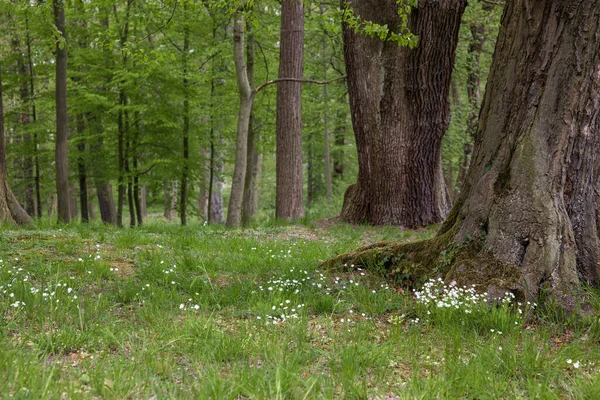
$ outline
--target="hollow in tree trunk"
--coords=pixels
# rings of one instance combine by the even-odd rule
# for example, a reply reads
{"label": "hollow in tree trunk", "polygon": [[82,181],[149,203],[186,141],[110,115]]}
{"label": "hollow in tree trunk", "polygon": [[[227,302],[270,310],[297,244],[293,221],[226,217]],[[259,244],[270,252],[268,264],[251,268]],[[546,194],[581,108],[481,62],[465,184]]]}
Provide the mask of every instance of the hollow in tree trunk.
{"label": "hollow in tree trunk", "polygon": [[461,196],[437,236],[433,240],[403,245],[395,244],[379,245],[339,257],[336,261],[386,260],[391,275],[409,268],[414,277],[431,274],[442,249],[453,249],[451,262],[439,270],[448,280],[454,280],[459,284],[477,284],[493,298],[508,290],[527,298],[535,298],[543,287],[565,308],[572,311],[577,305],[576,289],[582,281],[597,286],[600,282],[600,110],[600,14],[595,0],[560,1],[556,0],[507,2],[480,115],[472,161]]}
{"label": "hollow in tree trunk", "polygon": [[[394,42],[370,38],[355,32],[345,24],[343,28],[344,56],[348,78],[349,98],[358,154],[359,170],[357,183],[347,189],[341,216],[347,222],[414,227],[441,222],[450,208],[443,178],[441,160],[441,141],[449,121],[448,96],[460,22],[467,0],[421,0],[409,17],[409,29],[420,38],[416,49],[400,47]],[[364,19],[392,27],[401,24],[396,0],[356,0],[351,3],[355,13]]]}

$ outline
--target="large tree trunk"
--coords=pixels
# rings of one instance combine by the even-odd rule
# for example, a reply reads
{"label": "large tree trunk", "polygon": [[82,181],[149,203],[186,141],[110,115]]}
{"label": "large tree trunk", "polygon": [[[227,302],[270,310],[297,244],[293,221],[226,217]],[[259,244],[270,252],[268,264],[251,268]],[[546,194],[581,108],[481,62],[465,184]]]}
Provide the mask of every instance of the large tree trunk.
{"label": "large tree trunk", "polygon": [[[303,197],[302,130],[301,107],[301,89],[303,85],[299,82],[286,81],[278,83],[277,94],[276,137],[276,218],[292,220],[304,217]],[[301,0],[283,0],[281,4],[281,24],[279,78],[286,78],[303,79],[304,17],[304,8]]]}
{"label": "large tree trunk", "polygon": [[32,221],[30,217],[27,213],[21,206],[13,194],[9,185],[6,168],[4,122],[2,84],[2,76],[0,70],[0,222],[7,222],[15,224],[30,224]]}
{"label": "large tree trunk", "polygon": [[[67,95],[67,56],[66,43],[58,41],[56,45],[56,139],[55,152],[56,178],[58,205],[58,218],[59,222],[67,223],[71,220],[68,172],[67,144],[68,134]],[[64,0],[55,0],[53,4],[55,24],[63,39],[66,40]]]}
{"label": "large tree trunk", "polygon": [[[568,310],[575,309],[577,301],[573,290],[582,280],[596,286],[600,283],[600,107],[600,11],[595,0],[579,0],[566,3],[558,0],[508,2],[502,18],[502,24],[481,111],[471,166],[460,198],[435,239],[425,243],[395,247],[396,254],[403,252],[412,262],[430,270],[432,264],[424,265],[429,249],[440,250],[441,245],[459,250],[444,274],[459,284],[480,284],[492,298],[509,290],[533,299],[543,286]],[[380,247],[379,255],[387,251]]]}
{"label": "large tree trunk", "polygon": [[[412,50],[389,41],[385,42],[356,33],[348,25],[343,26],[344,56],[347,70],[350,104],[358,154],[359,172],[357,183],[347,189],[341,215],[348,222],[411,227],[422,226],[442,221],[449,208],[441,166],[441,141],[449,121],[448,95],[461,17],[466,4],[466,0],[421,0],[409,17],[409,29],[420,38],[418,47]],[[365,0],[355,0],[351,4],[356,14],[365,19],[392,27],[401,24],[396,0],[380,0],[376,2]]]}
{"label": "large tree trunk", "polygon": [[234,59],[236,70],[237,83],[240,97],[240,104],[238,116],[235,165],[232,182],[231,195],[229,202],[226,226],[231,227],[236,227],[240,225],[242,212],[244,185],[247,166],[247,147],[249,122],[252,111],[254,92],[250,86],[248,79],[245,57],[244,32],[245,22],[241,16],[237,14],[234,17]]}

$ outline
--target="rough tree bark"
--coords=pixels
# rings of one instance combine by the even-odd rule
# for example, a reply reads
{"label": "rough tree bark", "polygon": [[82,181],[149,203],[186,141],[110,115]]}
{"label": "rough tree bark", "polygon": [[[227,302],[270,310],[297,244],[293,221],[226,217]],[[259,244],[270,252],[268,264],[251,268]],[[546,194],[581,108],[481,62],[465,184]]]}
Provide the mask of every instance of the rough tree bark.
{"label": "rough tree bark", "polygon": [[2,76],[0,70],[0,222],[6,222],[14,224],[28,224],[32,223],[31,217],[27,213],[21,206],[13,194],[8,181],[6,168],[5,147],[4,120],[2,86]]}
{"label": "rough tree bark", "polygon": [[[420,38],[418,47],[412,50],[389,41],[385,42],[356,33],[345,24],[343,28],[344,56],[348,78],[350,104],[358,154],[359,168],[357,183],[347,189],[341,215],[347,222],[412,227],[421,226],[442,221],[449,209],[441,165],[441,141],[449,121],[448,95],[460,23],[467,0],[421,0],[409,17],[409,29]],[[354,0],[349,4],[361,18],[392,27],[400,25],[396,0]]]}
{"label": "rough tree bark", "polygon": [[68,173],[67,142],[68,138],[67,91],[67,58],[65,21],[64,0],[54,0],[53,5],[55,24],[58,30],[62,34],[63,41],[57,41],[56,48],[56,137],[55,151],[56,178],[58,205],[58,222],[68,223],[71,219],[69,190]]}
{"label": "rough tree bark", "polygon": [[[279,83],[277,91],[276,140],[276,218],[291,220],[302,218],[304,214],[303,202],[302,151],[301,89],[303,85],[299,82],[288,81]],[[303,79],[304,17],[304,8],[301,0],[283,0],[281,4],[280,60],[279,69],[279,78],[288,78]]]}
{"label": "rough tree bark", "polygon": [[448,280],[456,280],[458,284],[476,283],[493,298],[508,290],[527,298],[535,298],[543,287],[566,309],[573,310],[577,305],[576,288],[582,281],[597,286],[600,282],[600,63],[600,11],[595,0],[579,0],[568,2],[556,0],[507,1],[480,116],[472,161],[462,194],[435,239],[406,245],[382,244],[336,259],[343,262],[385,258],[391,275],[408,268],[415,277],[430,274],[441,249],[453,249],[451,262],[439,270]]}

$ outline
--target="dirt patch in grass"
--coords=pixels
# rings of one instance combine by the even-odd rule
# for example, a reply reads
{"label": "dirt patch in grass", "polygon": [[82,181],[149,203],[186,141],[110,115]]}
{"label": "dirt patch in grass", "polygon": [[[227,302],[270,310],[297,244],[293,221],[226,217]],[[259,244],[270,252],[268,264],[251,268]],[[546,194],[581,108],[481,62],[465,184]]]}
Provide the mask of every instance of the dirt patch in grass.
{"label": "dirt patch in grass", "polygon": [[135,265],[133,261],[128,259],[123,258],[121,259],[117,259],[107,260],[113,269],[116,275],[122,278],[127,278],[132,276],[135,272]]}

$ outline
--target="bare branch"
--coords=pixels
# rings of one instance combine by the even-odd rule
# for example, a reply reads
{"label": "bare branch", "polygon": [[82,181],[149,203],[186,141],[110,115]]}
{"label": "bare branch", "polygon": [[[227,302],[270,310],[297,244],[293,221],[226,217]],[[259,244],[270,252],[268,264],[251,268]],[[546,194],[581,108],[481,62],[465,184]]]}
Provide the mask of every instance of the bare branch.
{"label": "bare branch", "polygon": [[325,81],[320,81],[308,79],[284,78],[280,78],[269,81],[264,83],[255,89],[254,92],[257,93],[264,88],[270,85],[282,82],[291,82],[310,83],[314,84],[325,85],[340,80],[345,79],[347,75],[343,75],[333,79]]}

